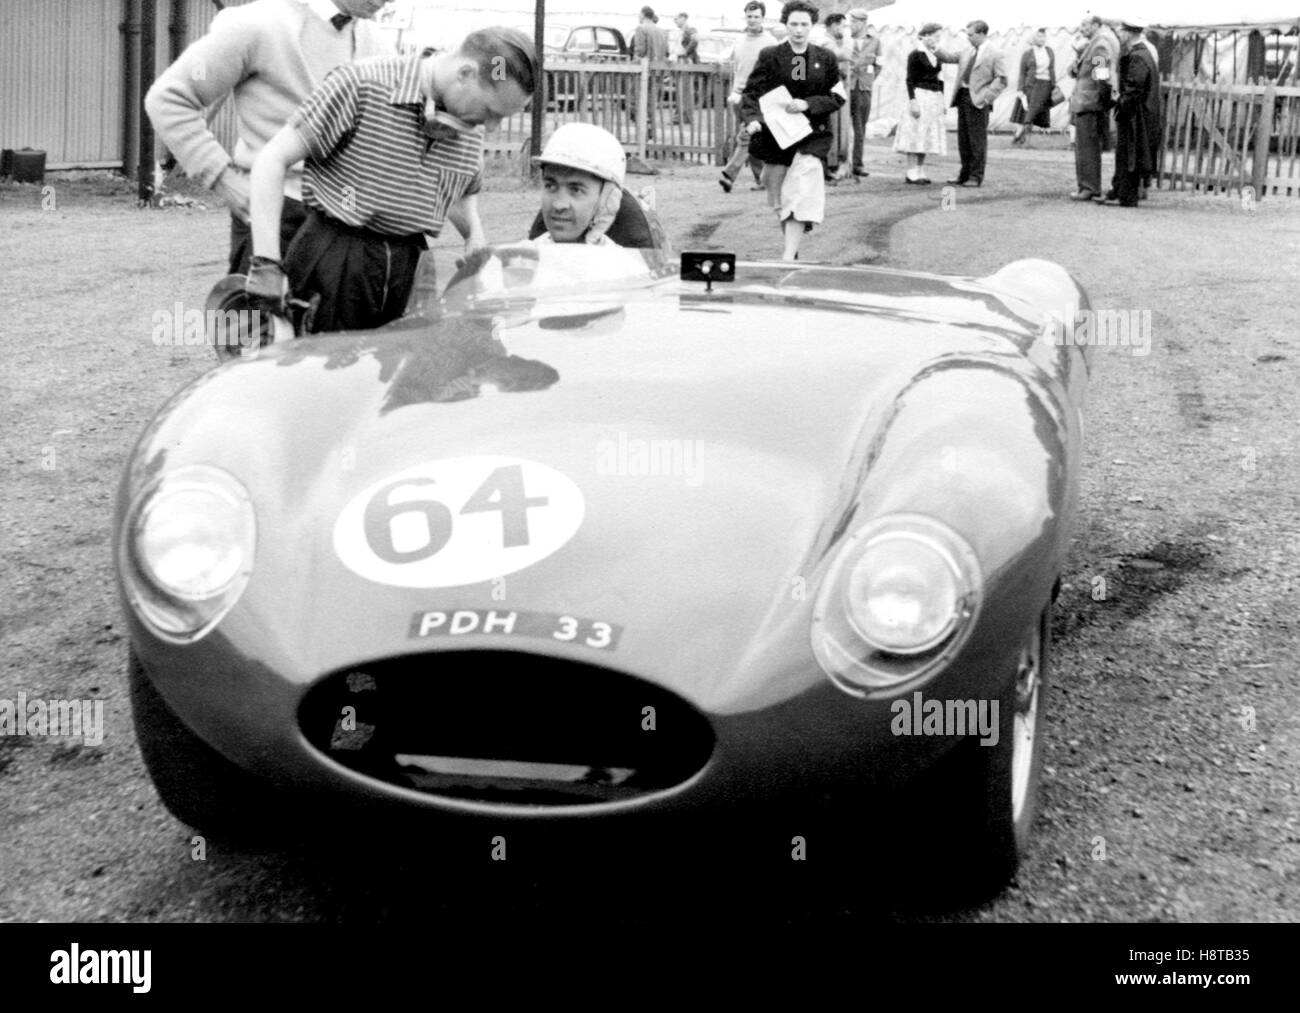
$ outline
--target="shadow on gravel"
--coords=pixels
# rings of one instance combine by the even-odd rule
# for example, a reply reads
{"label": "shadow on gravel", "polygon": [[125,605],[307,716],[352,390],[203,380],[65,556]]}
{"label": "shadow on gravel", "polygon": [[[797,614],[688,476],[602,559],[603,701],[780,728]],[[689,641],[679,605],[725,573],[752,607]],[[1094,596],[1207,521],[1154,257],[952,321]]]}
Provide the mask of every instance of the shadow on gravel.
{"label": "shadow on gravel", "polygon": [[809,833],[807,861],[791,862],[788,837],[747,856],[726,847],[711,850],[695,847],[689,834],[641,837],[602,835],[597,845],[590,833],[549,837],[547,844],[518,831],[507,831],[500,862],[493,859],[492,837],[435,833],[395,834],[373,825],[367,841],[332,838],[249,851],[211,841],[203,868],[185,870],[204,918],[243,921],[284,920],[398,926],[458,925],[466,930],[524,925],[553,930],[580,924],[605,930],[626,926],[660,926],[702,930],[711,917],[804,924],[851,917],[855,923],[970,919],[973,909],[962,909],[985,898],[934,894],[932,866],[907,873],[895,855],[864,825],[855,861],[828,860],[823,838]]}
{"label": "shadow on gravel", "polygon": [[698,223],[691,228],[683,243],[683,249],[689,249],[694,244],[704,243],[708,242],[723,223],[724,219],[720,218],[715,220]]}
{"label": "shadow on gravel", "polygon": [[970,196],[971,192],[964,188],[954,188],[941,185],[930,188],[931,200],[921,207],[909,201],[891,213],[880,215],[878,205],[863,215],[862,230],[858,238],[874,252],[849,264],[876,264],[884,266],[890,256],[891,234],[895,226],[910,218],[937,210],[943,211],[943,191],[957,189],[962,206],[1008,202],[1023,204],[1034,199],[1054,200],[1059,197],[1055,190],[1028,191],[1002,195]]}
{"label": "shadow on gravel", "polygon": [[1190,579],[1201,573],[1217,573],[1214,549],[1191,535],[1179,541],[1163,540],[1140,552],[1098,559],[1092,569],[1073,575],[1058,601],[1053,620],[1053,638],[1063,642],[1083,627],[1118,628],[1144,613],[1161,598],[1177,591]]}

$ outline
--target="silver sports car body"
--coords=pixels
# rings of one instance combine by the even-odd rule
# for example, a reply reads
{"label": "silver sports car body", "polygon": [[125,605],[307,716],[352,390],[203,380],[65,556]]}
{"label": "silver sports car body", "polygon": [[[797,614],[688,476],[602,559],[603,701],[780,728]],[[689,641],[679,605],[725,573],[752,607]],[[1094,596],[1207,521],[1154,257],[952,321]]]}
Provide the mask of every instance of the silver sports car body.
{"label": "silver sports car body", "polygon": [[[740,263],[727,286],[685,281],[651,253],[527,243],[480,255],[450,284],[437,313],[376,331],[298,338],[214,369],[178,393],[145,428],[122,477],[114,531],[118,579],[131,637],[130,675],[141,750],[165,804],[184,822],[220,834],[287,813],[358,813],[497,827],[634,825],[642,835],[682,813],[811,811],[845,817],[841,833],[856,837],[869,798],[911,796],[970,874],[1005,879],[1024,852],[1038,792],[1051,605],[1066,556],[1076,505],[1088,348],[1052,339],[1087,300],[1063,268],[1022,260],[982,279],[796,264]],[[789,823],[771,822],[782,855],[790,853]]]}

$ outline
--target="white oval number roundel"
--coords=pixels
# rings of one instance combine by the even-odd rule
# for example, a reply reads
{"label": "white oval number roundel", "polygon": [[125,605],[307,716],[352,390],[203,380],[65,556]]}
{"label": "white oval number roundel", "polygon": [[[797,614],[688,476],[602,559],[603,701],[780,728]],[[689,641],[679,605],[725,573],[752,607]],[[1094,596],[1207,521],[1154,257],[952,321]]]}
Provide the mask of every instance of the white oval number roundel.
{"label": "white oval number roundel", "polygon": [[482,582],[526,568],[560,549],[580,528],[585,508],[581,491],[567,476],[541,463],[503,456],[467,456],[424,463],[388,477],[355,496],[338,516],[333,533],[334,550],[349,569],[369,580],[398,587],[423,588],[452,587]]}

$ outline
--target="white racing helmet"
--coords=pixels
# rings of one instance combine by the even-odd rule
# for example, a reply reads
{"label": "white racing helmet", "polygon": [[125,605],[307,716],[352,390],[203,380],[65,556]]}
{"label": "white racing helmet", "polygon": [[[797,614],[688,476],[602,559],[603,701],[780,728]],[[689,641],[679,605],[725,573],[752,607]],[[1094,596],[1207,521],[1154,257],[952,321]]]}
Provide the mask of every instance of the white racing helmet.
{"label": "white racing helmet", "polygon": [[561,125],[552,135],[536,160],[540,164],[551,164],[564,166],[584,171],[622,188],[626,170],[626,156],[621,142],[611,133],[595,124],[572,122]]}

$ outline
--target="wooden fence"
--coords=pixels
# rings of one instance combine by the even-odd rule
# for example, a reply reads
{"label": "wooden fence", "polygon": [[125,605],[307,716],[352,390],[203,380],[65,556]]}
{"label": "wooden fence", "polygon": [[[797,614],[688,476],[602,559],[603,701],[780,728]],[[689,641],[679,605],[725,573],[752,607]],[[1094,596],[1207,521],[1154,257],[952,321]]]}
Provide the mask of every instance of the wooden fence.
{"label": "wooden fence", "polygon": [[1252,188],[1256,199],[1268,195],[1300,196],[1300,87],[1287,87],[1261,81],[1249,84],[1165,80],[1164,84],[1164,127],[1159,178],[1162,185],[1212,192]]}
{"label": "wooden fence", "polygon": [[[725,161],[729,133],[727,102],[731,73],[728,65],[657,62],[574,62],[548,58],[544,72],[545,92],[534,99],[545,103],[544,138],[565,121],[593,122],[612,132],[630,152],[644,159],[680,160],[719,164]],[[502,123],[500,128],[487,135],[485,150],[489,158],[518,158],[527,156],[532,114],[522,113]]]}

